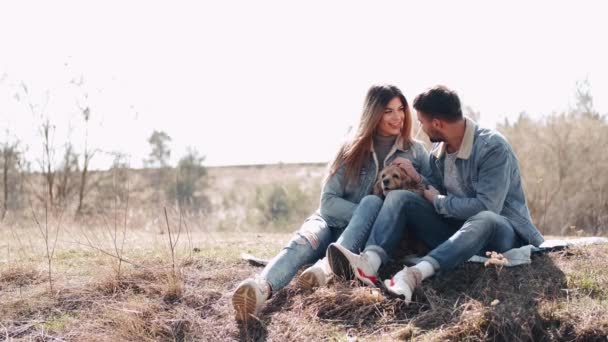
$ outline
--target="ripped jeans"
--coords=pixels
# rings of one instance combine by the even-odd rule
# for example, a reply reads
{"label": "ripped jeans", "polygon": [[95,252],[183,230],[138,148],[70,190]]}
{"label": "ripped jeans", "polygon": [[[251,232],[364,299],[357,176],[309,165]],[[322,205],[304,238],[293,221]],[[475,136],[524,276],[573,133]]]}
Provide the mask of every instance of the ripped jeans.
{"label": "ripped jeans", "polygon": [[273,294],[287,285],[303,265],[311,264],[324,257],[329,244],[339,239],[341,245],[355,252],[359,252],[367,240],[373,223],[383,203],[378,196],[366,196],[359,204],[354,212],[349,225],[354,224],[362,229],[349,229],[330,227],[320,215],[315,214],[308,218],[287,245],[270,262],[264,269],[261,275],[271,286]]}

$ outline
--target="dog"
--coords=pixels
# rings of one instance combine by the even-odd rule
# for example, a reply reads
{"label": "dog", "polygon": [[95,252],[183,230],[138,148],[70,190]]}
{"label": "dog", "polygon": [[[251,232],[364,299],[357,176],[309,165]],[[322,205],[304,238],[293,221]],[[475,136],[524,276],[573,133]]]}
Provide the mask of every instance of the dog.
{"label": "dog", "polygon": [[379,174],[372,193],[382,198],[383,198],[392,190],[401,189],[408,190],[423,196],[425,188],[423,184],[415,181],[400,167],[396,165],[388,165]]}
{"label": "dog", "polygon": [[[389,192],[393,190],[400,189],[408,190],[418,194],[423,197],[424,195],[425,186],[421,183],[414,181],[402,168],[397,165],[388,165],[380,173],[374,187],[373,193],[378,196],[384,199]],[[400,243],[396,253],[412,253],[418,255],[426,255],[429,251],[429,249],[423,242],[416,239],[410,234],[406,233],[403,239]]]}

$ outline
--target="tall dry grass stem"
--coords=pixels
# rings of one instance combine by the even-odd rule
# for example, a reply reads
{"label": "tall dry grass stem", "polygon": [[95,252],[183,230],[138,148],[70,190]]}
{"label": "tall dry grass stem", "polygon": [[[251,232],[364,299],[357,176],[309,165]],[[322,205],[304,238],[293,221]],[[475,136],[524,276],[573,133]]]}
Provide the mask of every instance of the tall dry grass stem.
{"label": "tall dry grass stem", "polygon": [[50,235],[53,233],[49,228],[49,203],[45,200],[44,207],[44,224],[42,224],[38,218],[30,200],[30,206],[33,218],[39,230],[45,246],[45,256],[47,260],[47,264],[49,287],[51,295],[53,295],[53,279],[52,264],[61,225],[61,221],[64,209],[60,206],[57,225],[55,229],[55,234],[54,238]]}
{"label": "tall dry grass stem", "polygon": [[164,207],[164,214],[168,233],[169,241],[169,245],[172,261],[172,273],[174,277],[176,276],[175,265],[176,265],[175,258],[175,249],[179,240],[181,234],[182,224],[182,218],[181,211],[179,211],[179,226],[177,235],[175,241],[173,241],[173,238],[171,228],[169,222],[168,215],[166,207]]}

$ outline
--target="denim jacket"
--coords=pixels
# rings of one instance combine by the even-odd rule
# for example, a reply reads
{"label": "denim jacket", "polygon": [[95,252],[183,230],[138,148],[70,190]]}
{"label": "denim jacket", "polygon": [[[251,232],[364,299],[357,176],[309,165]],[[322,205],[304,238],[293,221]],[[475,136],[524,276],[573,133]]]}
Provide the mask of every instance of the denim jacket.
{"label": "denim jacket", "polygon": [[[364,196],[371,194],[378,172],[378,164],[377,157],[372,144],[370,158],[363,163],[357,184],[346,184],[344,167],[340,167],[336,173],[328,178],[323,187],[321,195],[320,207],[317,213],[332,227],[342,228],[346,226],[350,220],[356,207]],[[404,141],[402,137],[398,137],[395,142],[392,148],[383,162],[384,166],[389,165],[396,157],[402,157],[411,160],[415,168],[422,174],[426,174],[430,172],[429,165],[429,154],[421,143],[417,141],[413,141],[411,145],[405,146]]]}
{"label": "denim jacket", "polygon": [[510,145],[504,137],[497,131],[478,127],[475,122],[466,117],[466,127],[464,137],[456,158],[456,167],[463,181],[463,186],[467,197],[458,197],[446,194],[446,190],[443,184],[444,177],[445,143],[434,144],[430,157],[430,165],[431,173],[426,177],[427,182],[434,186],[442,195],[437,196],[434,203],[437,212],[443,216],[464,220],[482,211],[488,210],[507,218],[524,242],[538,246],[545,240],[533,224],[529,212],[524,194],[518,161]]}

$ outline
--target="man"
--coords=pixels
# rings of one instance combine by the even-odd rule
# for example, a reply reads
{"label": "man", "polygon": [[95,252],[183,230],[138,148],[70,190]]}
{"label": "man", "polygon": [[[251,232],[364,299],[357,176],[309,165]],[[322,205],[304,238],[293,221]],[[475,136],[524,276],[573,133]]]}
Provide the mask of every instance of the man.
{"label": "man", "polygon": [[425,279],[440,271],[447,272],[476,254],[483,255],[485,251],[502,252],[528,244],[538,246],[545,240],[531,221],[524,194],[517,158],[505,138],[497,131],[478,127],[474,121],[463,116],[458,95],[453,91],[443,86],[436,86],[417,96],[413,102],[422,128],[434,144],[430,159],[430,174],[420,176],[408,161],[399,162],[410,176],[429,184],[422,197],[406,190],[394,190],[389,193],[373,227],[363,253],[356,254],[336,243],[330,245],[327,251],[331,268],[338,276],[359,278],[364,284],[372,285],[376,282],[377,272],[382,263],[386,263],[406,231],[426,244],[431,250],[417,265],[400,271],[384,284],[391,293],[402,296],[409,302],[415,288]]}

